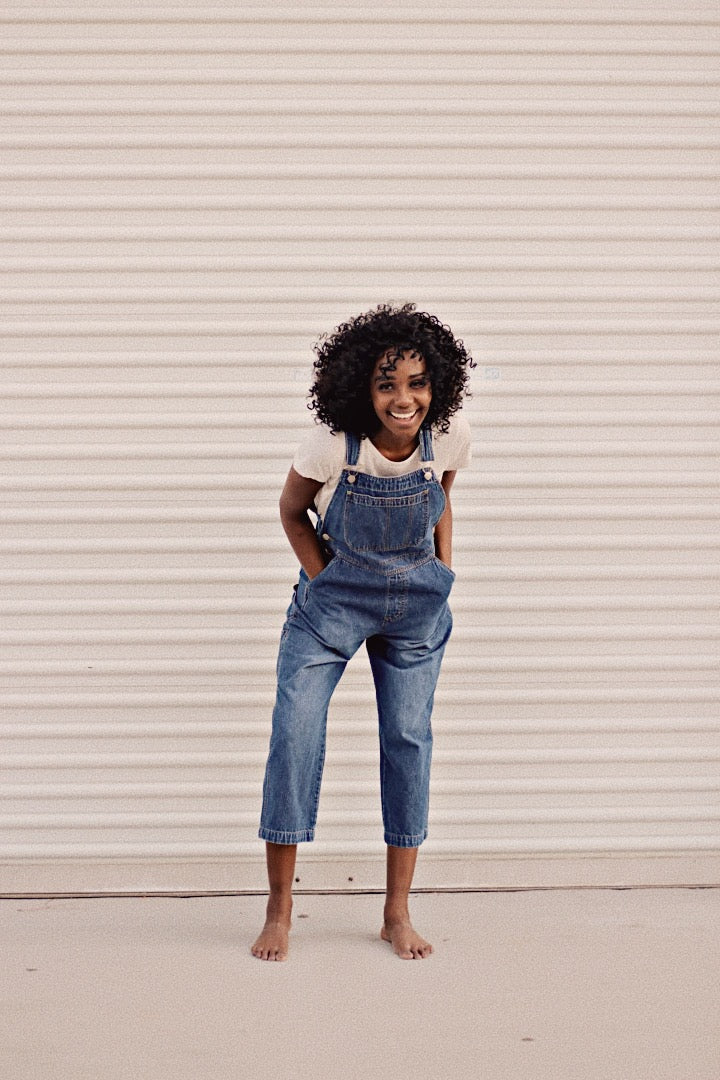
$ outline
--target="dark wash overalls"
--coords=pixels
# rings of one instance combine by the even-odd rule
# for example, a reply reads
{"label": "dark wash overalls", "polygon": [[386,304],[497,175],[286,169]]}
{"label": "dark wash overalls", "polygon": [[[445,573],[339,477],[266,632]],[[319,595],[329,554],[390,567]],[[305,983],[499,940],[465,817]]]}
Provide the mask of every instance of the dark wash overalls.
{"label": "dark wash overalls", "polygon": [[326,723],[329,700],[350,658],[365,641],[374,679],[379,719],[381,796],[385,844],[401,847],[419,846],[427,835],[429,781],[432,746],[431,711],[441,661],[453,624],[447,600],[456,575],[435,556],[433,531],[446,506],[445,494],[433,470],[432,436],[428,427],[420,429],[421,468],[402,476],[378,477],[356,471],[360,445],[356,436],[346,434],[346,464],[325,516],[317,522],[318,535],[331,561],[311,582],[302,568],[283,626],[277,665],[277,691],[263,792],[260,838],[285,845],[313,840],[325,752]]}

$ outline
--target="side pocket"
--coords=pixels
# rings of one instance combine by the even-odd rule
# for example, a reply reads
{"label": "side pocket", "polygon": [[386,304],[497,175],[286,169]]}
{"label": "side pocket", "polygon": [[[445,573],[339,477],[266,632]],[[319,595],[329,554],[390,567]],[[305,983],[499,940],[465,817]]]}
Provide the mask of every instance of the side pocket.
{"label": "side pocket", "polygon": [[451,580],[454,581],[456,577],[456,573],[449,567],[438,557],[434,555],[434,560],[437,566],[445,573],[450,576]]}
{"label": "side pocket", "polygon": [[307,597],[307,593],[313,591],[325,578],[329,576],[332,569],[336,564],[338,558],[337,554],[333,556],[321,571],[312,579],[308,579],[304,571],[300,571],[305,583],[305,596],[302,602],[303,606]]}
{"label": "side pocket", "polygon": [[310,583],[304,570],[301,568],[297,585],[294,587],[295,591],[294,602],[295,608],[301,610],[303,609],[307,601],[309,593],[309,587]]}
{"label": "side pocket", "polygon": [[456,577],[455,572],[450,568],[435,555],[433,562],[441,579],[438,582],[441,597],[445,600],[447,600],[452,590]]}

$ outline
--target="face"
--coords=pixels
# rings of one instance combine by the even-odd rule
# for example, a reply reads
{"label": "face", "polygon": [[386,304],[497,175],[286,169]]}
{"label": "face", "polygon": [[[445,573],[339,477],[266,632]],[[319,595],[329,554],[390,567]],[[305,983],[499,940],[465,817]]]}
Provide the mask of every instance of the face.
{"label": "face", "polygon": [[419,353],[409,350],[398,353],[391,347],[380,356],[371,376],[370,394],[373,407],[382,427],[380,432],[396,441],[409,441],[416,436],[428,412],[432,397],[431,381],[426,369],[425,361]]}

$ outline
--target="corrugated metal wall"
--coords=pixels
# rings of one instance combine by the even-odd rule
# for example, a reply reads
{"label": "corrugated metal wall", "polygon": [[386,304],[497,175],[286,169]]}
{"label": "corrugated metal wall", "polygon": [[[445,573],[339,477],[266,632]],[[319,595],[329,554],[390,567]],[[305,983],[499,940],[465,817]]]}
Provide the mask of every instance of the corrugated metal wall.
{"label": "corrugated metal wall", "polygon": [[[431,835],[422,850],[416,885],[716,881],[720,845],[718,636],[718,235],[720,13],[715,3],[457,5],[438,19],[436,5],[194,7],[5,5],[1,21],[0,252],[2,351],[0,621],[2,730],[0,892],[264,887],[263,845],[255,839],[278,634],[296,568],[275,512],[277,494],[305,424],[313,341],[346,317],[383,300],[413,300],[446,320],[474,351],[474,464],[456,482],[456,628],[437,699]],[[300,850],[300,886],[382,886],[383,872],[373,697],[366,661],[352,663],[333,705],[318,841]]]}

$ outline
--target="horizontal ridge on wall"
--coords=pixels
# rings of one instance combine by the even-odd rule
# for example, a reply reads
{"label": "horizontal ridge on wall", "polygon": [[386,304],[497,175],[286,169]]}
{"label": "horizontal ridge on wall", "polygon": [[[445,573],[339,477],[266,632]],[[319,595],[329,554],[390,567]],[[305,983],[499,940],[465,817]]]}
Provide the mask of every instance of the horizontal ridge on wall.
{"label": "horizontal ridge on wall", "polygon": [[[531,779],[515,778],[500,781],[489,777],[453,779],[448,773],[433,779],[434,793],[456,796],[505,796],[516,800],[522,796],[581,794],[587,798],[622,791],[639,799],[654,798],[665,793],[702,793],[715,790],[713,776],[656,775],[635,778],[630,774],[614,777],[535,777]],[[171,780],[107,782],[55,782],[48,780],[31,783],[7,781],[0,792],[0,801],[31,799],[74,801],[92,799],[105,800],[109,794],[117,804],[136,798],[179,801],[199,797],[225,799],[256,798],[258,785],[254,782],[239,778],[235,780]],[[328,780],[323,782],[323,797],[342,799],[344,795],[375,798],[366,781],[357,779]]]}
{"label": "horizontal ridge on wall", "polygon": [[238,8],[207,6],[198,11],[182,6],[154,6],[150,3],[131,3],[122,14],[110,3],[68,7],[60,3],[45,4],[39,15],[37,8],[20,4],[8,5],[0,18],[0,22],[61,22],[70,24],[88,21],[101,23],[150,22],[161,24],[171,22],[207,24],[214,23],[305,23],[349,21],[382,25],[408,22],[435,25],[512,23],[605,25],[651,24],[655,25],[700,24],[720,25],[720,18],[714,6],[701,2],[685,3],[680,11],[675,4],[657,2],[651,10],[641,4],[627,4],[616,11],[598,3],[584,3],[581,13],[569,0],[556,0],[546,7],[517,4],[487,4],[479,13],[476,6],[455,3],[443,9],[442,17],[421,3],[406,3],[402,8],[373,8],[356,4],[304,6],[300,15],[296,5],[274,3],[271,8],[262,4],[248,4]]}
{"label": "horizontal ridge on wall", "polygon": [[[521,855],[572,854],[582,855],[609,854],[620,856],[626,853],[664,854],[688,852],[717,853],[719,838],[717,832],[700,835],[679,833],[675,835],[651,834],[596,836],[579,833],[575,836],[545,837],[456,838],[437,840],[430,836],[423,844],[423,857],[462,855],[470,858],[495,854],[510,858]],[[51,866],[65,859],[77,860],[79,866],[94,859],[113,859],[120,863],[142,859],[182,861],[198,859],[208,861],[215,859],[260,861],[264,856],[263,845],[256,839],[251,842],[221,842],[205,840],[198,842],[148,841],[130,846],[127,841],[98,843],[55,843],[15,845],[0,855],[6,865],[12,866],[14,861],[47,859]],[[352,825],[348,825],[340,838],[333,841],[318,838],[313,842],[312,858],[344,857],[350,859],[366,856],[377,860],[385,855],[378,822],[372,832],[380,839],[356,840],[352,838]],[[262,888],[262,875],[258,872],[255,888]]]}
{"label": "horizontal ridge on wall", "polygon": [[[216,830],[250,828],[257,822],[257,812],[228,810],[187,813],[181,812],[138,812],[70,813],[61,824],[53,813],[19,814],[4,814],[2,827],[17,832],[36,830],[43,832],[63,828],[93,830],[112,828],[131,830],[161,828],[210,828]],[[560,808],[538,811],[533,821],[534,825],[565,823],[638,823],[650,828],[662,822],[704,822],[717,838],[720,807],[714,816],[708,817],[704,807],[686,806],[669,809],[659,806],[642,806],[642,817],[628,809],[585,809],[581,812]],[[465,824],[478,826],[496,824],[507,825],[526,824],[527,810],[464,809],[460,812],[439,811],[436,816],[437,824],[451,824],[460,820]],[[360,826],[374,826],[377,822],[377,811],[355,809],[348,811],[336,809],[333,816],[337,825],[356,824]]]}
{"label": "horizontal ridge on wall", "polygon": [[[345,120],[338,127],[299,125],[293,135],[283,130],[258,132],[254,125],[245,132],[208,133],[193,138],[189,133],[137,134],[111,132],[58,134],[44,131],[0,133],[0,148],[11,149],[135,150],[186,149],[195,152],[201,149],[266,149],[286,148],[336,151],[338,147],[423,151],[435,148],[468,152],[478,147],[494,149],[562,149],[567,151],[629,147],[662,151],[678,148],[717,149],[719,140],[715,123],[668,131],[666,124],[657,123],[657,129],[648,129],[644,113],[641,123],[624,125],[628,130],[618,129],[617,124],[580,133],[570,130],[527,127],[512,133],[505,124],[489,130],[487,126],[430,132],[421,124],[406,127],[402,137],[389,128],[385,134],[379,126],[369,133],[364,127],[354,131]],[[5,166],[0,174],[4,178],[50,176],[79,177],[102,175],[174,175],[184,165],[130,165],[121,163],[67,165],[52,172],[49,165],[29,163]],[[698,115],[714,121],[720,116],[720,105],[715,112],[703,113],[699,102],[695,107],[687,106],[678,115]],[[249,161],[242,164],[242,175],[262,175],[270,167]],[[212,175],[211,169],[219,172],[224,166],[198,166],[194,159],[191,176]],[[426,162],[425,169],[431,175],[442,175],[441,166]],[[273,172],[269,175],[294,175],[291,167],[280,159],[285,171]],[[389,174],[376,163],[377,175]],[[277,115],[274,109],[267,112],[269,117]],[[349,164],[335,169],[351,169]]]}

